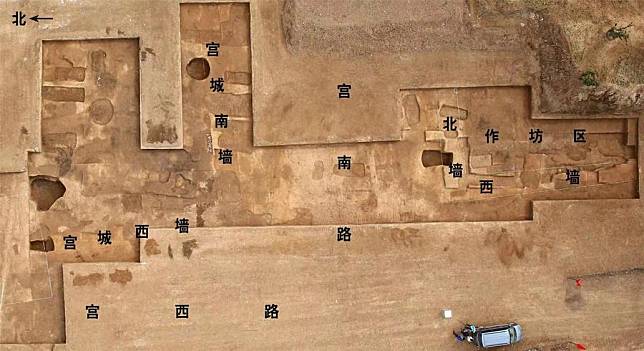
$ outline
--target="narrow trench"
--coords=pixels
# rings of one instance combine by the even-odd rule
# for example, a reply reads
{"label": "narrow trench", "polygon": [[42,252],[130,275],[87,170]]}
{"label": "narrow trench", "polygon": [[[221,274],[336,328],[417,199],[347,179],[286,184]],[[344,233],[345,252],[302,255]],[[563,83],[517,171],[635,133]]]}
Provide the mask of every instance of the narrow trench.
{"label": "narrow trench", "polygon": [[55,247],[53,240],[50,236],[46,239],[42,240],[34,240],[30,241],[30,250],[36,251],[47,252],[54,251]]}
{"label": "narrow trench", "polygon": [[423,150],[421,157],[421,161],[424,167],[444,166],[448,166],[452,164],[453,160],[453,153],[445,153],[438,150]]}

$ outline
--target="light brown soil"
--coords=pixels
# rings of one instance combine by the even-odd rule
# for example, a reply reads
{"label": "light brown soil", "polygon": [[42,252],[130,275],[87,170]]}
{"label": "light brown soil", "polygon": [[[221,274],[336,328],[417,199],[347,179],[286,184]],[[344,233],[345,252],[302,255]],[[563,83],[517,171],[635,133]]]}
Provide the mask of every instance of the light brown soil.
{"label": "light brown soil", "polygon": [[[565,330],[550,331],[542,322],[550,318],[562,327],[567,320],[590,331],[603,328],[606,333],[588,341],[599,350],[636,350],[644,345],[642,339],[621,341],[608,335],[611,322],[620,323],[619,334],[639,325],[624,318],[641,309],[641,276],[588,277],[589,289],[582,291],[571,285],[570,277],[641,263],[638,247],[619,246],[620,257],[611,257],[608,231],[628,231],[626,243],[638,243],[640,184],[641,120],[644,68],[641,2],[573,2],[489,0],[393,2],[270,0],[248,4],[181,4],[180,15],[183,128],[177,125],[176,105],[159,95],[151,119],[141,122],[142,89],[165,77],[142,76],[144,64],[167,59],[124,32],[111,28],[120,39],[42,41],[42,151],[29,154],[27,166],[31,203],[20,204],[29,218],[18,224],[8,206],[18,198],[1,178],[0,211],[29,234],[26,273],[12,276],[0,266],[0,273],[13,279],[6,285],[31,291],[30,299],[1,307],[0,343],[65,343],[63,264],[87,262],[139,262],[140,255],[203,266],[202,258],[215,260],[212,266],[235,263],[240,271],[220,281],[234,287],[244,269],[271,274],[289,273],[312,296],[328,298],[327,290],[357,294],[363,289],[373,296],[366,305],[353,305],[346,295],[338,310],[376,305],[389,311],[382,325],[388,332],[396,328],[386,324],[405,315],[408,335],[394,338],[422,340],[428,322],[437,334],[436,316],[415,320],[431,306],[412,306],[416,295],[407,296],[399,305],[385,306],[398,278],[413,289],[427,283],[426,305],[457,300],[493,323],[493,313],[476,306],[475,296],[503,302],[505,289],[519,295],[516,310],[527,311],[531,347],[542,350],[564,349]],[[222,250],[204,238],[183,240],[177,245],[161,239],[136,240],[134,224],[148,224],[153,228],[174,228],[175,220],[186,217],[194,227],[236,227],[220,239],[229,246],[227,262],[203,254],[205,249]],[[367,246],[351,241],[351,251],[323,253],[325,240],[284,239],[321,230],[310,225],[373,225],[379,236]],[[71,285],[89,291],[110,283],[125,292],[151,276],[116,265],[103,273],[74,274]],[[230,236],[244,232],[246,226],[301,226],[257,229],[276,240],[266,244],[261,237],[248,237],[257,245],[236,249]],[[583,205],[586,217],[563,220],[568,229],[550,228],[538,216],[552,217]],[[615,22],[635,22],[629,42],[606,40],[604,33]],[[263,254],[298,261],[306,250],[316,264],[261,264]],[[374,267],[360,266],[364,273],[352,275],[338,267],[364,254]],[[354,81],[353,99],[338,105],[335,83]],[[465,262],[485,274],[490,280],[463,280],[458,271]],[[586,88],[578,78],[588,68],[597,71],[601,85]],[[534,284],[521,283],[530,294],[515,290],[505,273],[533,278]],[[443,132],[442,123],[447,114],[458,119],[458,131]],[[568,167],[581,171],[581,185],[573,186],[565,178]],[[446,170],[455,161],[464,165],[464,177],[455,180]],[[142,150],[141,145],[173,145],[183,142],[183,150]],[[220,56],[207,58],[205,42],[221,42]],[[225,93],[211,92],[209,77],[225,79]],[[111,230],[113,245],[98,245],[97,231]],[[331,257],[338,259],[330,277],[317,264]],[[4,257],[20,251],[8,238],[0,244]],[[529,143],[530,129],[544,130],[544,144]],[[572,143],[572,129],[587,129],[586,143]],[[495,181],[494,195],[481,194],[479,184],[488,179]],[[351,170],[339,170],[336,159],[342,155],[352,156]],[[77,235],[77,250],[64,250],[63,236]],[[233,150],[233,164],[223,164],[217,157],[222,149]],[[214,114],[228,114],[228,128],[215,128]],[[497,128],[502,138],[496,143],[486,143],[485,132]],[[479,244],[475,250],[453,227],[463,228]],[[424,229],[388,227],[421,222],[444,222],[422,225]],[[451,282],[451,289],[431,291],[441,278]],[[432,346],[452,349],[448,333]],[[511,304],[497,304],[492,307],[512,317]],[[576,221],[583,222],[584,232],[568,236]],[[609,310],[601,301],[612,301],[622,313]],[[377,271],[392,268],[389,278],[379,277]],[[334,339],[336,348],[354,340]],[[355,315],[356,322],[376,321]],[[323,276],[336,286],[315,280]]]}

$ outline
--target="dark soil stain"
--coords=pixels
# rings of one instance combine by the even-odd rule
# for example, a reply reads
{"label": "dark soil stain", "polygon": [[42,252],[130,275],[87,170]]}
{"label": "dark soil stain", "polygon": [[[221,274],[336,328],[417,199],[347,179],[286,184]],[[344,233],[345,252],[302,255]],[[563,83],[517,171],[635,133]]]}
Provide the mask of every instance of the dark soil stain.
{"label": "dark soil stain", "polygon": [[210,71],[210,66],[207,60],[203,58],[194,58],[186,65],[186,71],[190,77],[196,80],[203,80],[209,77]]}
{"label": "dark soil stain", "polygon": [[174,144],[178,139],[178,135],[176,130],[176,126],[166,123],[156,124],[152,121],[148,120],[146,124],[148,132],[146,140],[149,143],[167,143]]}
{"label": "dark soil stain", "polygon": [[505,228],[501,228],[500,232],[496,231],[489,231],[484,244],[487,246],[493,244],[496,246],[497,255],[499,259],[504,265],[509,266],[512,264],[513,257],[516,257],[521,260],[525,255],[526,249],[530,249],[527,246],[513,238]]}
{"label": "dark soil stain", "polygon": [[141,210],[142,208],[142,198],[141,194],[123,194],[121,197],[121,203],[123,207],[126,212],[136,212]]}
{"label": "dark soil stain", "polygon": [[420,231],[416,229],[392,229],[390,233],[390,238],[393,243],[399,246],[410,248],[422,246],[421,236],[417,233]]}
{"label": "dark soil stain", "polygon": [[198,247],[196,238],[191,240],[185,241],[182,244],[182,252],[184,256],[185,257],[189,259],[191,257],[193,250],[194,249]]}
{"label": "dark soil stain", "polygon": [[101,125],[105,125],[109,123],[112,119],[114,111],[113,105],[109,99],[99,99],[94,101],[93,101],[89,108],[89,115],[92,121],[97,124]]}
{"label": "dark soil stain", "polygon": [[102,50],[95,50],[90,53],[90,66],[92,71],[95,72],[99,73],[105,71],[106,67],[105,61],[107,56],[106,52]]}
{"label": "dark soil stain", "polygon": [[565,301],[566,305],[570,310],[575,311],[581,310],[585,305],[586,303],[581,294],[581,290],[576,286],[575,281],[571,279],[567,279],[566,284],[566,292]]}
{"label": "dark soil stain", "polygon": [[66,187],[56,178],[44,176],[35,176],[30,183],[31,198],[36,204],[38,211],[47,211],[56,201],[58,199],[64,195],[66,191]]}
{"label": "dark soil stain", "polygon": [[148,239],[145,244],[144,247],[145,251],[148,256],[157,255],[161,253],[158,243],[153,239]]}
{"label": "dark soil stain", "polygon": [[84,275],[81,275],[75,276],[73,280],[73,285],[76,286],[82,286],[89,285],[96,286],[104,280],[104,275],[100,273],[94,273],[83,276]]}
{"label": "dark soil stain", "polygon": [[54,101],[59,102],[85,102],[85,92],[84,88],[69,87],[51,86],[44,86],[42,89],[42,98],[46,100]]}
{"label": "dark soil stain", "polygon": [[131,281],[132,281],[132,273],[127,269],[122,270],[116,269],[114,272],[109,274],[109,277],[110,281],[124,285]]}
{"label": "dark soil stain", "polygon": [[54,250],[55,249],[55,245],[52,238],[48,237],[47,239],[43,240],[34,240],[30,241],[30,250],[45,252],[49,252]]}

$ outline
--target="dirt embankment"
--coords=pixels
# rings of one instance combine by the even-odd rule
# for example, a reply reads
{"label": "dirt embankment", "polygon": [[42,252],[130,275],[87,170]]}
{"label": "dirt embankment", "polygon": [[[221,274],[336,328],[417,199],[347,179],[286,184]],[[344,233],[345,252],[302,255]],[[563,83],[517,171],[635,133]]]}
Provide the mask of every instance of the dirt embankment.
{"label": "dirt embankment", "polygon": [[[521,36],[538,60],[540,69],[541,113],[570,113],[586,115],[605,113],[629,113],[641,111],[644,107],[642,100],[644,93],[644,37],[642,30],[644,23],[641,6],[636,2],[581,1],[568,3],[540,0],[521,1],[501,0],[480,0],[475,2],[478,17],[489,23],[500,18],[510,18],[519,19]],[[628,40],[609,40],[605,33],[616,23],[623,25],[631,23]],[[595,72],[598,85],[583,85],[581,78],[582,74],[589,71]]]}
{"label": "dirt embankment", "polygon": [[[568,2],[544,0],[469,0],[463,1],[411,0],[402,8],[397,2],[374,0],[366,7],[364,2],[283,0],[281,21],[282,33],[287,50],[295,55],[323,55],[331,57],[355,57],[381,55],[400,55],[426,52],[455,51],[481,51],[514,50],[532,53],[539,65],[540,109],[542,113],[569,113],[585,115],[608,113],[631,113],[643,110],[644,80],[644,37],[641,33],[644,26],[644,18],[637,2],[624,2],[590,1]],[[621,24],[634,23],[629,29],[629,40],[609,40],[605,34],[617,21]],[[580,78],[585,71],[595,71],[599,85],[585,86]]]}

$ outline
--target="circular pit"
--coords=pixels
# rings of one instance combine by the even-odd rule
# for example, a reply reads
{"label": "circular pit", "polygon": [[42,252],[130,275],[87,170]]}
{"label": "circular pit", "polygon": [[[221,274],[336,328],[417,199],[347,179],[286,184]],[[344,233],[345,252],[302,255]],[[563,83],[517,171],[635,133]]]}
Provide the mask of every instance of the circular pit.
{"label": "circular pit", "polygon": [[210,71],[210,67],[208,61],[204,58],[193,58],[188,64],[186,68],[188,75],[192,78],[196,80],[202,80],[206,79],[209,75]]}

